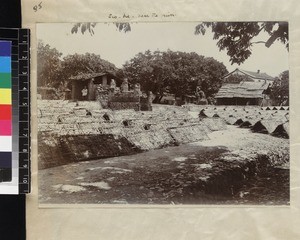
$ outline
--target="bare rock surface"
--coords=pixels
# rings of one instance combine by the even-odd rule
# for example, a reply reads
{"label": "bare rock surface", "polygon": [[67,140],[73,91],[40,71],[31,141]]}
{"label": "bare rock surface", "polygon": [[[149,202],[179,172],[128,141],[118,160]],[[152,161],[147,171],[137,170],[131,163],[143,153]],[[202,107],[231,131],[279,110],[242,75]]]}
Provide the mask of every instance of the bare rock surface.
{"label": "bare rock surface", "polygon": [[267,134],[254,133],[247,129],[229,125],[228,129],[208,133],[209,140],[153,150],[128,156],[124,156],[81,162],[45,169],[39,171],[39,197],[42,204],[52,203],[62,204],[66,203],[115,204],[278,204],[289,204],[289,140],[275,137]]}

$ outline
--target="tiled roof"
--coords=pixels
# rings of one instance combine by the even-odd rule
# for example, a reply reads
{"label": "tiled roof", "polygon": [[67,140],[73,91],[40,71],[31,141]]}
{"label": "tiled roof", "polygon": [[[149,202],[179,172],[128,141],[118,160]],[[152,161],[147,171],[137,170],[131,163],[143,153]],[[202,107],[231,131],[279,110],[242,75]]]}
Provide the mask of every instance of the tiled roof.
{"label": "tiled roof", "polygon": [[268,87],[270,85],[264,82],[242,82],[237,84],[227,83],[223,84],[223,85],[219,90],[215,98],[232,98],[236,97],[241,98],[263,98],[262,94]]}
{"label": "tiled roof", "polygon": [[265,73],[261,72],[256,72],[245,70],[243,70],[238,68],[224,76],[224,78],[225,78],[234,73],[238,71],[239,72],[243,73],[248,76],[255,79],[268,80],[272,81],[272,80],[276,79],[275,78]]}
{"label": "tiled roof", "polygon": [[244,70],[239,70],[241,71],[254,77],[254,78],[268,80],[273,80],[275,79],[271,76],[265,73],[260,72],[256,72]]}

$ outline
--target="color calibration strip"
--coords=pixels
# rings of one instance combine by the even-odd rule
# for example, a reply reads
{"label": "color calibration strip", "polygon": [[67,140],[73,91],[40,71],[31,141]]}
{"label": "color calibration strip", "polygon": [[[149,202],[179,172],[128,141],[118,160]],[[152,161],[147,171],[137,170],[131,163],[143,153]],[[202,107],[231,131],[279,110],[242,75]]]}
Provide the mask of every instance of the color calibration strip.
{"label": "color calibration strip", "polygon": [[30,79],[30,71],[29,67],[30,61],[30,57],[29,53],[30,49],[30,29],[22,29],[0,28],[0,41],[11,41],[11,81],[12,103],[12,168],[12,182],[0,182],[0,194],[15,194],[30,193]]}
{"label": "color calibration strip", "polygon": [[12,180],[12,85],[11,68],[12,64],[11,55],[11,50],[12,46],[10,41],[0,41],[0,182],[8,182]]}

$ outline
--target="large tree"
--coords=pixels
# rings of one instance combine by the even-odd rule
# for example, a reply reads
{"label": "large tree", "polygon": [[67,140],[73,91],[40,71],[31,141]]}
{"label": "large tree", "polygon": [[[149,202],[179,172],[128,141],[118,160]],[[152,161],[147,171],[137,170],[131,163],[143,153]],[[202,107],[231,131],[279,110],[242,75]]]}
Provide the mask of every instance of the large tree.
{"label": "large tree", "polygon": [[130,60],[125,63],[122,70],[122,77],[125,77],[129,79],[130,84],[140,83],[142,90],[146,92],[151,91],[161,98],[165,92],[168,92],[168,88],[169,74],[167,73],[171,72],[171,65],[163,61],[163,57],[161,52],[157,51],[153,53],[149,50],[144,53],[139,53],[134,57]]}
{"label": "large tree", "polygon": [[102,56],[91,53],[87,53],[83,54],[77,54],[67,55],[67,56],[63,58],[62,66],[64,73],[63,72],[64,78],[64,79],[68,79],[73,76],[75,76],[79,74],[90,73],[96,73],[108,71],[115,73],[117,69],[114,64],[111,63],[101,58],[101,57]]}
{"label": "large tree", "polygon": [[115,65],[103,59],[98,55],[91,53],[80,54],[76,54],[68,55],[62,58],[62,54],[57,49],[53,48],[48,44],[44,44],[41,40],[38,44],[37,60],[38,62],[37,70],[38,82],[38,86],[45,86],[57,88],[60,86],[65,86],[66,80],[73,76],[80,74],[89,73],[96,73],[110,71],[108,72],[116,73],[117,69]]}
{"label": "large tree", "polygon": [[221,63],[211,58],[206,58],[195,53],[176,52],[168,50],[164,52],[158,51],[152,52],[148,50],[148,51],[138,54],[124,65],[123,70],[123,76],[128,78],[131,84],[140,83],[143,91],[152,91],[157,96],[155,100],[157,103],[167,93],[175,94],[177,97],[181,97],[187,94],[194,94],[195,92],[196,86],[200,86],[207,96],[211,96],[212,94],[216,93],[221,85],[221,79],[227,72],[226,67]]}
{"label": "large tree", "polygon": [[289,105],[289,71],[287,70],[283,72],[276,78],[271,87],[271,97],[277,106],[278,105]]}
{"label": "large tree", "polygon": [[[254,44],[263,44],[268,48],[276,41],[280,41],[286,46],[287,50],[289,45],[288,26],[288,22],[204,22],[196,26],[195,30],[195,34],[200,34],[204,35],[209,27],[213,33],[213,39],[218,40],[217,45],[220,50],[225,50],[230,58],[231,63],[242,64],[252,53],[252,49],[251,49]],[[256,37],[262,32],[266,32],[268,36],[267,39],[257,41]]]}
{"label": "large tree", "polygon": [[60,81],[61,65],[61,59],[59,58],[63,55],[57,49],[53,48],[51,48],[49,44],[46,44],[41,41],[38,42],[37,57],[37,63],[38,61],[37,70],[37,74],[38,86],[47,86],[56,87],[58,86]]}

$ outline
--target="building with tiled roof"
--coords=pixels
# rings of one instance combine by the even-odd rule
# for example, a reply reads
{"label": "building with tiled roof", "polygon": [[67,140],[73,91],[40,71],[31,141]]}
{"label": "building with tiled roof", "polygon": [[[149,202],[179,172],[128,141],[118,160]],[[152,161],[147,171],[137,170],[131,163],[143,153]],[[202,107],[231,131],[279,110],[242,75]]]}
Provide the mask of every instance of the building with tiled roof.
{"label": "building with tiled roof", "polygon": [[244,70],[237,68],[235,70],[231,72],[224,76],[224,79],[226,79],[231,76],[234,75],[242,75],[246,76],[255,81],[260,82],[265,81],[269,83],[272,83],[275,79],[275,78],[271,76],[266,73],[262,72],[259,70],[255,71],[257,72],[252,71]]}
{"label": "building with tiled roof", "polygon": [[224,78],[222,86],[219,90],[215,97],[218,105],[257,105],[264,106],[271,105],[271,101],[269,95],[270,91],[270,87],[275,79],[269,75],[265,73],[261,73],[260,71],[254,72],[243,70],[237,69],[232,72],[224,76]]}

